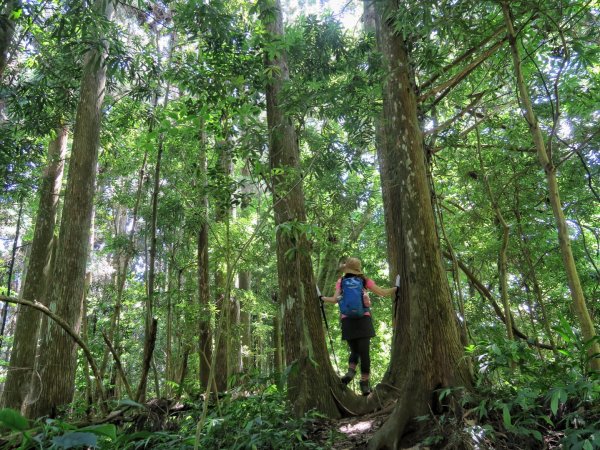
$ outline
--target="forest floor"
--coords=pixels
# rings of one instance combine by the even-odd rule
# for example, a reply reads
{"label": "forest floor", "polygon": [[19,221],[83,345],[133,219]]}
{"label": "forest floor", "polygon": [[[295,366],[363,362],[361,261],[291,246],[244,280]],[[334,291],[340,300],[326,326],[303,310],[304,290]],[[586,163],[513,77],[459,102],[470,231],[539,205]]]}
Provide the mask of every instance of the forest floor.
{"label": "forest floor", "polygon": [[[430,423],[422,423],[422,427],[418,433],[414,427],[412,432],[402,438],[401,448],[407,450],[446,450],[467,449],[496,450],[555,450],[567,448],[561,445],[562,433],[551,430],[547,430],[541,442],[522,436],[512,434],[498,433],[493,440],[466,432],[465,427],[471,424],[465,423],[458,427],[449,423],[442,427],[434,426]],[[335,450],[366,450],[371,439],[388,418],[391,412],[390,407],[386,409],[365,415],[335,420],[331,419],[324,419],[314,422],[307,436],[307,441],[313,442],[325,448]],[[496,429],[502,429],[502,424],[497,422]],[[426,444],[427,437],[435,444]]]}
{"label": "forest floor", "polygon": [[[391,411],[379,411],[366,415],[340,419],[336,420],[328,419],[319,420],[314,423],[306,439],[324,446],[329,445],[331,449],[338,450],[351,450],[366,449],[369,441],[387,419]],[[331,444],[333,433],[333,446]]]}

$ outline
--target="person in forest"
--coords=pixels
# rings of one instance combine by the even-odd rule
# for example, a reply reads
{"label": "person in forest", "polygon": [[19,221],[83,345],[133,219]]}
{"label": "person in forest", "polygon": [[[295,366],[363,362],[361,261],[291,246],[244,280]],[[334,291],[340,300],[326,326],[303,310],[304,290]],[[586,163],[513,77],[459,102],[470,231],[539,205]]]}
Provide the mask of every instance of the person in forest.
{"label": "person in forest", "polygon": [[355,377],[357,366],[360,360],[361,377],[359,384],[362,395],[369,395],[370,391],[369,381],[370,373],[370,341],[375,335],[370,309],[371,303],[367,290],[383,297],[395,293],[396,287],[385,289],[376,285],[374,281],[366,277],[362,272],[361,261],[357,258],[351,257],[339,268],[343,273],[342,277],[337,280],[334,296],[330,297],[320,296],[320,300],[327,303],[338,303],[340,310],[342,340],[347,341],[350,351],[347,373],[341,379],[342,383],[346,385]]}

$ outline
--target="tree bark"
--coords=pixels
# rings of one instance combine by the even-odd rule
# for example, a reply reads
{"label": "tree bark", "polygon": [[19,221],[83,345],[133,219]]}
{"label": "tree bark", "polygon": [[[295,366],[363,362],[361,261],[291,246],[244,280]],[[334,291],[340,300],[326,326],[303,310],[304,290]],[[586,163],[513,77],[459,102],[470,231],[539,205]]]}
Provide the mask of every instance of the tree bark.
{"label": "tree bark", "polygon": [[[151,361],[153,348],[154,348],[152,327],[155,320],[153,315],[154,305],[156,263],[157,243],[157,226],[158,204],[158,197],[160,189],[160,178],[161,164],[163,149],[163,140],[161,135],[159,138],[157,157],[154,176],[154,188],[152,198],[152,211],[150,225],[150,242],[147,283],[147,293],[145,323],[145,333],[143,361]],[[145,402],[147,380],[141,379],[139,385],[137,396],[138,401]],[[149,373],[147,371],[142,370],[142,375]],[[156,329],[154,332],[154,340],[156,336]]]}
{"label": "tree bark", "polygon": [[[56,312],[79,334],[81,323],[81,304],[85,279],[89,237],[95,185],[102,107],[105,92],[106,76],[106,41],[103,50],[93,47],[85,54],[80,96],[75,123],[72,153],[56,258],[53,270],[53,283],[49,298],[50,309],[56,308]],[[42,337],[40,364],[41,394],[39,400],[30,407],[28,414],[33,417],[56,413],[57,408],[70,402],[73,397],[76,366],[76,347],[66,333],[54,323],[50,323],[47,335]],[[110,20],[113,12],[112,2],[97,0],[94,7],[98,13]],[[102,36],[95,36],[95,40],[101,40]]]}
{"label": "tree bark", "polygon": [[205,137],[203,128],[200,133],[199,172],[198,176],[199,194],[199,204],[201,209],[201,213],[199,228],[197,238],[197,265],[199,318],[198,325],[199,376],[201,387],[205,389],[208,387],[212,356],[212,337],[209,280],[209,262],[208,213],[207,180],[207,161]]}
{"label": "tree bark", "polygon": [[[48,317],[59,327],[64,331],[66,335],[72,339],[82,350],[93,372],[99,387],[101,401],[105,398],[101,383],[99,371],[91,352],[85,343],[80,337],[78,333],[63,319],[52,311],[46,306],[36,301],[32,301],[25,299],[8,297],[0,294],[0,301],[4,302],[13,303],[24,305],[41,312]],[[106,413],[106,408],[102,410]],[[101,405],[105,406],[103,401]]]}
{"label": "tree bark", "polygon": [[4,72],[8,63],[8,55],[13,39],[15,28],[15,22],[12,15],[15,11],[21,7],[21,0],[8,0],[0,13],[0,82],[3,78]]}
{"label": "tree bark", "polygon": [[[7,290],[7,294],[11,296],[12,280],[15,266],[15,262],[21,230],[21,226],[23,214],[24,198],[22,194],[19,201],[19,210],[18,210],[16,227],[11,254],[11,258],[8,269]],[[2,309],[2,318],[0,322],[0,350],[4,340],[4,336],[7,319],[8,318],[9,304],[5,303]]]}
{"label": "tree bark", "polygon": [[[243,371],[246,372],[253,368],[251,355],[252,349],[252,329],[250,309],[248,300],[244,296],[244,301],[240,302],[240,322],[241,344],[241,366]],[[239,287],[240,291],[245,291],[249,293],[251,292],[250,283],[251,275],[249,271],[241,271],[239,274]]]}
{"label": "tree bark", "polygon": [[223,187],[223,191],[217,192],[215,197],[216,211],[215,221],[226,229],[224,234],[226,235],[223,255],[221,259],[221,264],[217,264],[215,276],[216,300],[216,321],[221,326],[216,330],[215,349],[215,381],[218,391],[226,391],[228,386],[228,380],[231,373],[230,364],[230,354],[232,350],[232,315],[233,309],[230,304],[231,298],[231,287],[229,283],[230,270],[228,254],[230,250],[229,229],[232,211],[230,194],[227,190],[229,185],[232,172],[232,164],[230,143],[227,127],[227,119],[223,118],[221,126],[224,130],[225,138],[217,142],[218,165],[216,171]]}
{"label": "tree bark", "polygon": [[410,61],[406,46],[392,19],[397,7],[396,2],[387,2],[387,9],[378,5],[376,18],[379,47],[384,59],[384,69],[387,74],[383,89],[384,128],[386,138],[382,153],[382,183],[389,191],[393,200],[385,209],[388,239],[389,244],[398,246],[388,253],[395,258],[390,261],[391,270],[398,270],[401,276],[400,303],[397,308],[390,366],[383,382],[397,387],[399,399],[393,413],[369,444],[369,448],[398,448],[407,423],[415,416],[439,410],[435,390],[440,388],[470,386],[472,377],[463,358],[456,315],[452,307],[450,293],[435,227],[430,189],[428,185],[422,132],[419,125],[415,87],[411,73]]}
{"label": "tree bark", "polygon": [[[272,186],[276,231],[279,298],[284,312],[283,321],[287,365],[292,367],[288,376],[288,397],[296,414],[301,415],[314,408],[332,417],[340,416],[329,386],[338,382],[329,360],[316,295],[309,243],[302,227],[306,220],[298,141],[293,124],[281,105],[283,101],[282,90],[289,76],[285,52],[281,50],[277,55],[265,54],[267,114],[270,167],[273,175]],[[275,45],[283,37],[283,24],[280,0],[261,2],[261,17],[267,32],[268,45]]]}
{"label": "tree bark", "polygon": [[568,226],[563,212],[556,173],[557,169],[552,160],[552,155],[547,151],[544,139],[535,114],[521,67],[521,59],[516,39],[511,12],[507,1],[503,1],[502,6],[514,67],[516,81],[522,103],[523,113],[528,124],[535,146],[539,162],[545,173],[549,193],[549,197],[558,230],[559,245],[566,273],[574,309],[580,324],[584,340],[590,343],[588,349],[589,363],[592,370],[600,371],[600,358],[596,356],[600,353],[600,343],[593,341],[596,336],[594,325],[588,310],[571,248]]}

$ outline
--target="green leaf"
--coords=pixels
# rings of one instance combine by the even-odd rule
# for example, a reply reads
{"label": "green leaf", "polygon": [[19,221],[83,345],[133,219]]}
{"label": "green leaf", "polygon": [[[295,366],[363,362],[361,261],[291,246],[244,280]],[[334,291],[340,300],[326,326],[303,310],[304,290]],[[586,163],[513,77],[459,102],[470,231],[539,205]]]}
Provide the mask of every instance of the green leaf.
{"label": "green leaf", "polygon": [[559,388],[558,388],[553,391],[551,401],[551,410],[553,414],[554,415],[558,414],[557,413],[559,402],[560,401],[564,402],[564,400],[562,400],[563,396],[566,397],[566,393],[563,389]]}
{"label": "green leaf", "polygon": [[586,439],[583,444],[583,449],[586,450],[593,450],[593,446],[591,442],[587,439]]}
{"label": "green leaf", "polygon": [[502,405],[503,413],[503,421],[506,428],[508,429],[512,427],[511,419],[511,415],[509,410],[508,405],[504,404]]}
{"label": "green leaf", "polygon": [[12,11],[10,15],[10,19],[14,21],[15,20],[19,19],[21,17],[23,10],[20,8]]}
{"label": "green leaf", "polygon": [[11,409],[8,408],[0,410],[0,423],[4,424],[7,427],[14,431],[24,431],[29,428],[29,424],[26,418],[24,418],[18,411]]}
{"label": "green leaf", "polygon": [[88,431],[97,435],[109,437],[112,441],[117,439],[117,431],[115,425],[111,424],[104,424],[100,425],[94,425],[82,428],[77,431]]}
{"label": "green leaf", "polygon": [[530,431],[534,438],[541,442],[543,442],[543,437],[541,433],[537,430],[530,430]]}
{"label": "green leaf", "polygon": [[56,445],[59,449],[63,449],[65,450],[79,447],[84,446],[96,448],[97,446],[97,436],[92,433],[88,433],[72,432],[52,439],[53,444]]}

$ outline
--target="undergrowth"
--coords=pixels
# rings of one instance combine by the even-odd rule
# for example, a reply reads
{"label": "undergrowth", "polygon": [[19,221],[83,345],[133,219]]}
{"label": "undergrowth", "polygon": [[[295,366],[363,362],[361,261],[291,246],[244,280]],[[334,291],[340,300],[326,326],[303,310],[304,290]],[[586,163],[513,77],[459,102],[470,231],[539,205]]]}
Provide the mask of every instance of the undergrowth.
{"label": "undergrowth", "polygon": [[468,348],[468,355],[473,363],[476,383],[475,389],[471,392],[443,390],[438,393],[440,400],[451,398],[456,399],[455,405],[444,414],[435,416],[431,415],[418,418],[421,423],[427,423],[429,437],[422,443],[433,448],[516,449],[544,449],[591,450],[600,449],[600,374],[588,372],[587,349],[567,326],[559,330],[565,344],[554,357],[549,351],[542,357],[536,348],[523,342],[503,340],[492,342],[481,342]]}
{"label": "undergrowth", "polygon": [[8,409],[0,410],[0,423],[1,427],[0,449],[44,449],[61,450],[86,448],[95,449],[127,450],[148,449],[181,450],[197,448],[204,449],[317,449],[326,448],[309,441],[307,437],[311,425],[319,416],[315,412],[300,418],[293,418],[283,391],[272,380],[256,378],[246,382],[243,389],[234,389],[219,399],[212,398],[204,425],[196,442],[196,428],[202,412],[202,402],[190,404],[188,409],[161,421],[164,425],[162,430],[139,429],[139,425],[150,422],[138,419],[147,414],[148,406],[126,401],[125,405],[131,408],[120,424],[106,424],[78,427],[68,423],[68,417],[62,420],[45,418],[31,423],[16,411]]}

